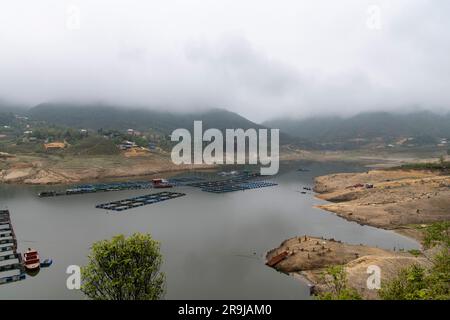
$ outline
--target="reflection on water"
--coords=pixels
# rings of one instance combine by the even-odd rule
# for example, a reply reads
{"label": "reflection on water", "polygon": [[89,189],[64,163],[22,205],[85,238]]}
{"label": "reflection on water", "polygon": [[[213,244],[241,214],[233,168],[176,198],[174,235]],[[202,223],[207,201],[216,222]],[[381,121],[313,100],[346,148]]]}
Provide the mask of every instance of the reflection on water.
{"label": "reflection on water", "polygon": [[77,299],[84,298],[80,291],[66,289],[66,268],[70,265],[82,265],[86,263],[90,245],[95,241],[108,238],[120,233],[147,232],[160,242],[165,262],[163,267],[167,280],[166,299],[308,299],[310,294],[306,284],[264,266],[264,252],[277,246],[285,239],[304,234],[333,238],[356,244],[362,243],[387,248],[418,248],[414,241],[389,231],[380,230],[346,221],[312,206],[323,201],[314,198],[312,194],[301,195],[302,186],[312,186],[313,176],[334,172],[357,170],[347,165],[302,164],[310,172],[296,172],[298,166],[284,167],[279,175],[273,179],[279,186],[224,194],[209,194],[194,188],[178,187],[173,190],[187,193],[184,197],[113,214],[94,208],[96,204],[152,192],[149,190],[125,191],[40,199],[36,195],[43,187],[0,186],[0,207],[9,207],[21,253],[30,246],[38,249],[42,258],[51,258],[55,261],[50,268],[44,269],[35,277],[29,277],[24,281],[0,286],[0,299]]}

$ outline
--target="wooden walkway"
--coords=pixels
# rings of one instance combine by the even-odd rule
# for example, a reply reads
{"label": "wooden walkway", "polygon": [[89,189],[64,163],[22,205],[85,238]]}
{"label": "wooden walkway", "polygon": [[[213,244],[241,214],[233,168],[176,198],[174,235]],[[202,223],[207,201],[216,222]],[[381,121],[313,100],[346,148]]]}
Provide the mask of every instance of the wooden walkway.
{"label": "wooden walkway", "polygon": [[[0,210],[0,261],[3,263],[0,266],[0,285],[22,280],[26,278],[22,262],[22,258],[21,254],[17,252],[17,240],[11,223],[10,214],[8,210]],[[3,273],[8,272],[14,271],[16,269],[18,273],[14,275],[3,275]],[[5,261],[10,263],[4,264]]]}

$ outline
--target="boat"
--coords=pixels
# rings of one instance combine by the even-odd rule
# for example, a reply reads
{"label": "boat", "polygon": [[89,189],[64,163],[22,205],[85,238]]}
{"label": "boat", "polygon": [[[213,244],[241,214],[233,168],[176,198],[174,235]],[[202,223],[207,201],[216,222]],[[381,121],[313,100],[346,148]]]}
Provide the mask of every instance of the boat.
{"label": "boat", "polygon": [[53,262],[52,259],[47,259],[43,260],[40,264],[40,267],[47,267],[51,266]]}
{"label": "boat", "polygon": [[37,250],[28,248],[27,252],[24,253],[23,265],[26,270],[31,271],[38,270],[40,267],[40,259]]}
{"label": "boat", "polygon": [[279,254],[273,257],[268,261],[267,260],[266,265],[270,267],[274,267],[279,263],[285,259],[289,256],[289,252],[288,251],[284,251]]}
{"label": "boat", "polygon": [[152,181],[154,189],[155,188],[171,188],[174,186],[166,180],[164,179],[159,178],[157,179],[153,179]]}
{"label": "boat", "polygon": [[56,195],[56,192],[54,191],[45,191],[41,192],[37,195],[40,197],[52,197]]}

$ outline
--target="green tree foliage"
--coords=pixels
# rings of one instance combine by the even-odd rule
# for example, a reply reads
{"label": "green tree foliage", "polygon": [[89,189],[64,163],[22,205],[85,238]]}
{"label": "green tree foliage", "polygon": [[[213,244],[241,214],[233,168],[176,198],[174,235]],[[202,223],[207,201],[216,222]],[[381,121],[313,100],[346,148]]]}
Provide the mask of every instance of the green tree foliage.
{"label": "green tree foliage", "polygon": [[440,243],[442,243],[448,247],[450,247],[450,221],[446,221],[444,222],[440,222],[434,223],[427,227],[425,230],[423,242],[426,248],[432,247]]}
{"label": "green tree foliage", "polygon": [[324,279],[332,289],[329,291],[316,295],[316,298],[320,300],[361,300],[361,297],[357,291],[349,287],[347,283],[346,273],[344,267],[340,265],[336,265],[327,268],[323,275]]}
{"label": "green tree foliage", "polygon": [[446,300],[450,299],[450,255],[447,247],[433,258],[433,266],[429,271],[418,265],[413,265],[400,271],[397,277],[381,287],[379,294],[382,299],[389,300]]}
{"label": "green tree foliage", "polygon": [[49,126],[45,126],[41,125],[36,127],[32,129],[33,133],[32,136],[40,140],[47,140],[52,141],[65,140],[70,143],[74,143],[84,138],[85,136],[79,130],[71,128],[61,127],[55,126],[53,125]]}
{"label": "green tree foliage", "polygon": [[67,151],[68,153],[80,155],[112,155],[119,154],[120,151],[114,142],[105,138],[97,136],[90,136],[82,140],[78,141],[72,145]]}
{"label": "green tree foliage", "polygon": [[159,242],[152,239],[150,235],[137,233],[127,238],[122,235],[115,236],[110,240],[105,240],[97,242],[93,244],[89,258],[89,262],[86,266],[82,268],[82,290],[89,298],[97,300],[156,300],[161,298],[164,293],[165,276],[160,270],[162,259]]}
{"label": "green tree foliage", "polygon": [[450,222],[439,222],[426,227],[424,235],[424,246],[429,248],[435,246],[441,246],[441,251],[432,258],[432,267],[428,270],[421,266],[417,265],[411,266],[400,271],[397,277],[382,286],[379,294],[382,299],[391,300],[450,300],[450,294]]}

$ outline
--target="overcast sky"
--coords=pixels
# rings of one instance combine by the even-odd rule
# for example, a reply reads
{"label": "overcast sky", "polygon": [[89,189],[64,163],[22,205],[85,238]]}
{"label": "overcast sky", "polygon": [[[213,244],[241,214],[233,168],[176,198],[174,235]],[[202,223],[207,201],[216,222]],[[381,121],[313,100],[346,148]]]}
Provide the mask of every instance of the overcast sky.
{"label": "overcast sky", "polygon": [[0,8],[0,98],[29,105],[50,101],[104,102],[132,106],[160,107],[169,110],[217,107],[235,111],[255,121],[284,116],[304,116],[334,113],[348,115],[367,110],[404,110],[419,109],[450,110],[450,1],[446,0],[313,0],[238,0],[140,0],[87,0],[81,1],[47,0],[1,1]]}

